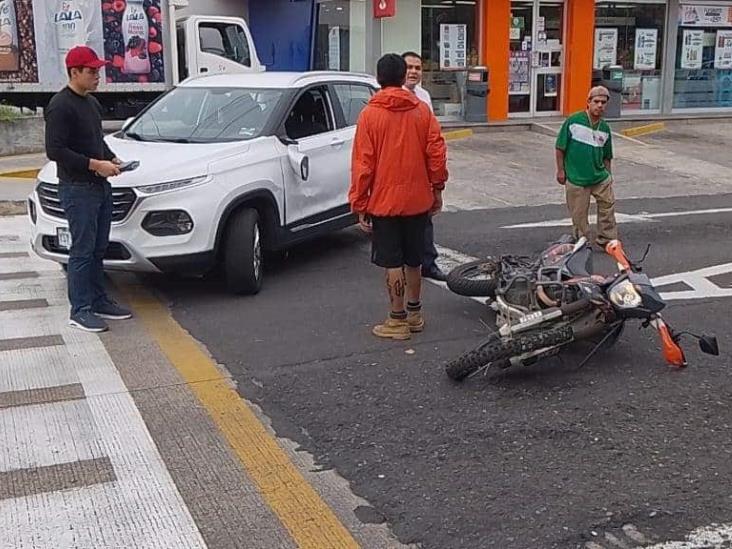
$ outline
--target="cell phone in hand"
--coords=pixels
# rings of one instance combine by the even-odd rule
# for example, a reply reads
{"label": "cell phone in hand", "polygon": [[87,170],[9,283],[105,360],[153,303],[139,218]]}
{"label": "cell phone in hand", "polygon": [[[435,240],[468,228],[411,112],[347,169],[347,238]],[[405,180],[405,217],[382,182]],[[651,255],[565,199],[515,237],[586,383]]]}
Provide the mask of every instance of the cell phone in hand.
{"label": "cell phone in hand", "polygon": [[131,161],[129,161],[121,163],[118,167],[119,171],[121,172],[125,172],[134,170],[139,167],[140,163],[139,161],[135,160]]}

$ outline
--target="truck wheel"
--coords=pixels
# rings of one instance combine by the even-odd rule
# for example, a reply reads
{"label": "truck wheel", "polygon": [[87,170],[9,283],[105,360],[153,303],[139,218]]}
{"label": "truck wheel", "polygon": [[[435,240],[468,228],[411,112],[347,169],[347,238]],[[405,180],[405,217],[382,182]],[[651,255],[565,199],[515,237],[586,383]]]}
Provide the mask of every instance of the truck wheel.
{"label": "truck wheel", "polygon": [[261,290],[263,276],[262,263],[261,234],[258,211],[251,208],[245,208],[234,213],[227,226],[224,248],[224,259],[223,264],[227,287],[232,292],[238,294],[256,294]]}

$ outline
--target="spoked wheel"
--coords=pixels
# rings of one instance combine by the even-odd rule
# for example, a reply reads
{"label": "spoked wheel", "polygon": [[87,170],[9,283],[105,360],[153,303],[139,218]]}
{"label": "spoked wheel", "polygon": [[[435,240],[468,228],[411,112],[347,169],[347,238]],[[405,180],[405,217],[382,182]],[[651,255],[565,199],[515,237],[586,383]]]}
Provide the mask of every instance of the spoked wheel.
{"label": "spoked wheel", "polygon": [[564,326],[552,329],[537,330],[518,335],[510,339],[500,338],[497,334],[493,334],[491,338],[472,350],[445,365],[448,377],[456,381],[461,381],[485,366],[495,364],[506,366],[503,361],[547,347],[566,344],[573,340],[573,332],[571,326]]}
{"label": "spoked wheel", "polygon": [[497,278],[499,267],[498,262],[492,258],[473,261],[456,267],[447,275],[447,284],[451,291],[457,294],[472,297],[495,297],[495,292],[498,282]]}

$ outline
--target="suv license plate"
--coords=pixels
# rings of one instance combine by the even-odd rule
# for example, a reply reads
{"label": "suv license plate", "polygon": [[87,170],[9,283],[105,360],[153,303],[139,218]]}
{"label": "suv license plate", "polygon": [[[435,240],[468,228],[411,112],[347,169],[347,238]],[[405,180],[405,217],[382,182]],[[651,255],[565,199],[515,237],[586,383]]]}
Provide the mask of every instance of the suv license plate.
{"label": "suv license plate", "polygon": [[66,228],[57,228],[57,243],[59,247],[65,250],[69,250],[72,244],[72,240],[70,231]]}

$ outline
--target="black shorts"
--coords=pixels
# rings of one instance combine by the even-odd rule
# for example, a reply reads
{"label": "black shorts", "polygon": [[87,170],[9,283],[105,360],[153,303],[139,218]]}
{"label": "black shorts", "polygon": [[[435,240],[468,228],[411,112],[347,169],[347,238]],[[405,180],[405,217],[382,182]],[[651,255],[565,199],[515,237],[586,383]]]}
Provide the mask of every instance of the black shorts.
{"label": "black shorts", "polygon": [[428,218],[428,213],[412,216],[378,217],[372,217],[373,234],[372,239],[372,262],[380,267],[389,268],[399,268],[403,266],[420,267],[423,263],[425,230]]}

